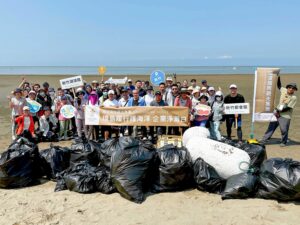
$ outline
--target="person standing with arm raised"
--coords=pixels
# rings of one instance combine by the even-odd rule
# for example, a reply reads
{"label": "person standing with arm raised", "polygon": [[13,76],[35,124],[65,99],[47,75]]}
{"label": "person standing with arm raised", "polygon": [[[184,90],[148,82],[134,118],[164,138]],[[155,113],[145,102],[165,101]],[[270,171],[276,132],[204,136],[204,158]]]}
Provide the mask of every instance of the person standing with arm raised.
{"label": "person standing with arm raised", "polygon": [[284,148],[287,144],[288,138],[288,134],[290,123],[292,116],[293,110],[295,107],[297,102],[297,98],[294,91],[298,91],[296,83],[290,83],[285,87],[287,88],[282,87],[280,77],[279,75],[278,78],[277,86],[281,93],[279,103],[274,112],[275,117],[276,115],[277,121],[272,121],[270,122],[267,130],[264,135],[264,136],[260,142],[261,144],[265,144],[272,136],[279,125],[280,128],[282,137],[280,146]]}

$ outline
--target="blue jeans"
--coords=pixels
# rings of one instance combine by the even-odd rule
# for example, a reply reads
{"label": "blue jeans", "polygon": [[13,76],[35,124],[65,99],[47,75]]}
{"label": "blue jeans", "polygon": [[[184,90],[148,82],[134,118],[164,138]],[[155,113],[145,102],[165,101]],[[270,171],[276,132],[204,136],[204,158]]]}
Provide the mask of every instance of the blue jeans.
{"label": "blue jeans", "polygon": [[221,139],[221,134],[219,128],[220,130],[220,121],[210,121],[210,130],[211,136],[212,138],[220,141]]}

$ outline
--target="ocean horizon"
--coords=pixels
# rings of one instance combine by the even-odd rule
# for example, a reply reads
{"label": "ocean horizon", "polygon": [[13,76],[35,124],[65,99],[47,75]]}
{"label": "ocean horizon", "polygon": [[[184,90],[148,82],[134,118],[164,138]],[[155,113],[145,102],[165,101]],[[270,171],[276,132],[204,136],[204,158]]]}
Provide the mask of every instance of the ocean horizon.
{"label": "ocean horizon", "polygon": [[[175,73],[179,75],[199,75],[204,74],[208,75],[229,74],[254,74],[257,67],[263,67],[261,66],[107,66],[105,75],[149,75],[155,70],[160,70],[168,74],[166,75]],[[0,75],[84,75],[98,75],[98,66],[0,66]],[[262,66],[265,67],[275,67],[281,69],[281,74],[300,74],[300,66]]]}

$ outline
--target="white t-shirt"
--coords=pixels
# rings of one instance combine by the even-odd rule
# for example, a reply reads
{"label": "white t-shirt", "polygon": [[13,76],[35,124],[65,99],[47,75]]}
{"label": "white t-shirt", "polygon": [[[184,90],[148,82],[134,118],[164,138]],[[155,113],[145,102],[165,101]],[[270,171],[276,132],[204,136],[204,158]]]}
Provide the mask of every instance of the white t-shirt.
{"label": "white t-shirt", "polygon": [[30,122],[30,117],[26,116],[24,118],[24,130],[29,130]]}
{"label": "white t-shirt", "polygon": [[150,94],[148,94],[144,96],[144,101],[145,99],[146,106],[150,106],[150,104],[154,99],[154,95]]}
{"label": "white t-shirt", "polygon": [[119,103],[119,106],[124,107],[128,105],[128,103],[129,99],[125,100],[124,98],[121,98],[118,103]]}
{"label": "white t-shirt", "polygon": [[104,101],[103,105],[104,107],[108,107],[119,106],[119,102],[117,100],[113,99],[113,100],[108,99]]}
{"label": "white t-shirt", "polygon": [[22,98],[18,99],[14,97],[11,99],[12,105],[13,103],[12,112],[12,116],[18,116],[22,115],[23,111],[23,107],[27,105],[26,99],[21,97]]}

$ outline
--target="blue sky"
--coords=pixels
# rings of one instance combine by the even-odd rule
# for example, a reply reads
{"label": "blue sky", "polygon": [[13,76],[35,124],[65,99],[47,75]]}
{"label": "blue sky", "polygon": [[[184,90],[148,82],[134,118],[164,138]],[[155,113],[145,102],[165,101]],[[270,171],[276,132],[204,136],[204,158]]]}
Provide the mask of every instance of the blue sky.
{"label": "blue sky", "polygon": [[112,0],[108,1],[78,0],[25,0],[0,0],[0,66],[84,66],[105,65],[118,66],[169,65],[173,66],[182,65],[300,65],[300,1],[292,0],[227,0],[221,1],[205,0],[186,1],[178,0]]}

